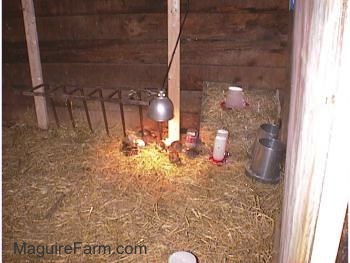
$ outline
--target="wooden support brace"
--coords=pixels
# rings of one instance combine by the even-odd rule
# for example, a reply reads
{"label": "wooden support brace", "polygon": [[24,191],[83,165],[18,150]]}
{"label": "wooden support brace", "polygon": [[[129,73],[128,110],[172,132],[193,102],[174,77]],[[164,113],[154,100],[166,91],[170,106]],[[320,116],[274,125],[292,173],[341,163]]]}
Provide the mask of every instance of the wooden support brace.
{"label": "wooden support brace", "polygon": [[[168,95],[174,106],[174,118],[168,122],[168,136],[169,142],[175,141],[180,139],[180,43],[179,43],[169,72],[168,85]],[[180,0],[168,0],[168,63],[169,63],[175,46],[180,29]]]}
{"label": "wooden support brace", "polygon": [[294,21],[293,54],[291,81],[292,85],[288,131],[288,139],[281,236],[279,262],[290,262],[331,263],[335,262],[349,196],[349,171],[348,158],[350,146],[349,140],[350,128],[349,118],[350,104],[349,76],[350,36],[350,8],[346,1],[309,0],[297,2]]}
{"label": "wooden support brace", "polygon": [[[29,61],[31,75],[32,85],[34,87],[43,84],[43,80],[38,38],[35,15],[33,0],[22,0],[23,15],[27,46]],[[39,96],[35,96],[34,98],[38,127],[42,129],[48,129],[49,123],[47,110],[46,101],[45,97]],[[45,87],[43,86],[36,91],[40,92],[44,92]]]}

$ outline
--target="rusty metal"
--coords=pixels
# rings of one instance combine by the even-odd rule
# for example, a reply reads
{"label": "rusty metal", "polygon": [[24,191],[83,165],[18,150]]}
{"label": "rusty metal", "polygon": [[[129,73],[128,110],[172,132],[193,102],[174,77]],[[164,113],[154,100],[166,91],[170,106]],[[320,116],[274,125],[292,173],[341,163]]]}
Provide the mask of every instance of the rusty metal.
{"label": "rusty metal", "polygon": [[[124,105],[129,105],[138,106],[140,123],[142,135],[144,134],[143,113],[143,106],[149,106],[149,100],[142,100],[142,94],[143,92],[149,97],[154,94],[149,90],[137,90],[137,98],[123,98],[121,88],[113,88],[112,93],[107,96],[103,96],[103,91],[101,87],[96,88],[91,92],[86,95],[84,88],[71,86],[60,86],[52,87],[47,84],[42,84],[16,93],[26,96],[41,96],[47,98],[50,102],[57,127],[60,127],[60,122],[55,103],[56,99],[64,100],[66,105],[71,123],[73,128],[76,128],[76,124],[73,113],[72,100],[80,100],[82,101],[87,121],[91,132],[93,131],[91,120],[87,103],[89,101],[99,101],[101,105],[106,133],[109,137],[109,128],[105,104],[106,102],[110,103],[119,104],[121,118],[123,129],[123,135],[126,136],[126,127],[125,120]],[[37,91],[40,87],[45,87],[44,91]],[[96,94],[97,92],[99,96],[92,96]],[[161,125],[159,125],[160,133],[161,131]],[[117,93],[118,97],[114,97]],[[56,91],[61,90],[61,93]]]}
{"label": "rusty metal", "polygon": [[43,83],[41,84],[40,84],[31,88],[30,91],[34,92],[36,90],[42,87],[44,88],[44,90],[50,87],[48,86],[50,85]]}
{"label": "rusty metal", "polygon": [[[104,122],[107,135],[110,136],[109,130],[107,117],[105,107],[104,101],[100,100],[102,101],[100,101],[103,114]],[[99,94],[100,98],[104,98],[103,97],[102,89],[99,89]]]}
{"label": "rusty metal", "polygon": [[[139,116],[140,122],[141,132],[142,140],[144,137],[144,132],[143,117],[143,110],[141,105],[138,106],[139,110]],[[140,101],[142,100],[142,95],[141,91],[138,91],[137,93]]]}
{"label": "rusty metal", "polygon": [[85,97],[84,90],[81,88],[76,88],[69,92],[65,92],[69,95],[72,95],[78,92],[83,96],[82,100],[86,116],[86,117],[88,124],[89,127],[91,132],[93,132],[91,121],[88,109],[88,107]]}
{"label": "rusty metal", "polygon": [[50,102],[51,106],[54,116],[55,122],[58,128],[60,127],[60,124],[57,112],[55,105],[54,99],[52,98],[50,98]]}
{"label": "rusty metal", "polygon": [[126,128],[125,119],[124,110],[124,106],[122,102],[122,91],[120,90],[118,90],[114,92],[108,97],[111,98],[117,93],[118,93],[118,98],[119,98],[121,102],[119,104],[120,113],[122,125],[123,133],[124,137],[126,137]]}
{"label": "rusty metal", "polygon": [[[55,122],[58,128],[60,127],[60,124],[56,108],[55,103],[55,101],[53,97],[51,97],[49,98],[52,109],[54,116]],[[51,89],[49,88],[48,92],[51,93],[52,93],[59,89],[61,87],[57,87],[55,88],[51,88]]]}
{"label": "rusty metal", "polygon": [[[54,97],[51,97],[49,98],[52,109],[54,116],[55,122],[58,128],[60,127],[60,124],[56,108],[55,104],[55,100]],[[47,86],[48,90],[48,93],[52,94],[57,91],[57,90],[63,88],[60,86],[58,86],[54,88],[51,88]]]}
{"label": "rusty metal", "polygon": [[[126,126],[125,122],[124,107],[123,103],[121,102],[120,104],[119,102],[120,112],[122,122],[123,132],[124,137],[126,137]],[[118,93],[119,95],[119,99],[122,100],[122,93],[120,89]]]}
{"label": "rusty metal", "polygon": [[91,122],[90,115],[88,109],[87,100],[86,102],[84,91],[81,87],[80,91],[81,95],[85,98],[83,100],[82,98],[83,103],[86,116],[89,127],[91,132],[93,133],[92,123]]}
{"label": "rusty metal", "polygon": [[99,101],[100,101],[102,111],[103,115],[104,123],[106,132],[109,137],[110,135],[109,130],[107,117],[106,113],[105,106],[103,98],[103,92],[101,88],[97,88],[88,94],[88,97],[91,98],[96,98],[91,95],[93,95],[97,93],[100,99]]}
{"label": "rusty metal", "polygon": [[149,101],[132,100],[123,98],[124,99],[115,98],[101,97],[103,98],[97,97],[92,97],[77,95],[69,95],[64,93],[62,94],[52,94],[45,92],[25,91],[19,93],[22,95],[27,96],[40,96],[49,98],[51,97],[65,99],[67,98],[81,100],[85,98],[87,102],[88,101],[100,101],[114,103],[122,103],[125,105],[132,105],[136,106],[140,105],[145,106],[149,106]]}
{"label": "rusty metal", "polygon": [[[67,95],[65,102],[67,107],[68,112],[72,125],[73,128],[76,128],[76,124],[74,118],[72,110],[72,102]],[[67,92],[67,88],[65,87],[63,87],[64,94],[65,93],[70,95],[72,95]]]}
{"label": "rusty metal", "polygon": [[124,109],[122,101],[122,91],[120,90],[116,90],[112,92],[108,97],[109,99],[113,98],[116,94],[118,94],[118,98],[119,98],[121,102],[120,101],[119,106],[121,118],[123,132],[123,136],[126,137],[126,127],[125,122]]}

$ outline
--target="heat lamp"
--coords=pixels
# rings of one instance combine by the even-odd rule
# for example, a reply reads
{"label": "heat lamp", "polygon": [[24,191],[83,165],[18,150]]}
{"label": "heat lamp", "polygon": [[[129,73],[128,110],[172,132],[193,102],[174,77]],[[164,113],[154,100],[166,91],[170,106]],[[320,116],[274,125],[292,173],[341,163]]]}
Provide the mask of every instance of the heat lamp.
{"label": "heat lamp", "polygon": [[171,120],[174,116],[174,107],[172,101],[168,98],[166,94],[167,82],[169,74],[172,64],[176,50],[178,46],[183,29],[189,10],[189,0],[187,0],[187,6],[185,15],[180,27],[179,33],[176,42],[175,46],[172,53],[171,58],[168,65],[167,71],[164,77],[162,88],[158,90],[157,96],[152,99],[149,106],[148,113],[148,117],[154,121],[158,122],[158,126],[160,131],[160,138],[161,136],[161,126],[162,122]]}
{"label": "heat lamp", "polygon": [[157,122],[162,122],[167,121],[173,118],[174,116],[174,107],[172,102],[166,95],[164,90],[160,90],[155,98],[152,99],[148,110],[148,117]]}

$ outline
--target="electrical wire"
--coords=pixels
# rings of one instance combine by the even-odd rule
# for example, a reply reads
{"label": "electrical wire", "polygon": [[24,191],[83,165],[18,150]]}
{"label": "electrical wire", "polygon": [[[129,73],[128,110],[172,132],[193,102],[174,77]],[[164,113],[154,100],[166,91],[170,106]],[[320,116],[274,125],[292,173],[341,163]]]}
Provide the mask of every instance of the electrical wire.
{"label": "electrical wire", "polygon": [[168,77],[172,64],[176,50],[180,41],[181,36],[186,19],[189,11],[189,0],[187,0],[187,4],[186,11],[184,18],[181,24],[179,32],[175,46],[173,50],[171,58],[163,81],[162,89],[158,89],[160,90],[164,90],[165,92],[165,89]]}

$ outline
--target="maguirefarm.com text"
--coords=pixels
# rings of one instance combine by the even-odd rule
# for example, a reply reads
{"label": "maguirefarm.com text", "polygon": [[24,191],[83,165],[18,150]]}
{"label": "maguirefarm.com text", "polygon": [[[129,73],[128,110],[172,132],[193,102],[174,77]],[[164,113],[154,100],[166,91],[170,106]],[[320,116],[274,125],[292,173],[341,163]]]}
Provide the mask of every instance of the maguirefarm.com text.
{"label": "maguirefarm.com text", "polygon": [[126,254],[147,254],[147,247],[144,245],[123,245],[115,244],[111,245],[97,244],[85,244],[82,242],[74,242],[71,244],[56,244],[58,243],[48,245],[46,244],[32,244],[25,242],[14,242],[13,248],[14,254],[19,255],[35,255],[38,257],[43,257],[46,255],[67,255],[74,254],[97,255],[106,255],[117,254],[121,255]]}

